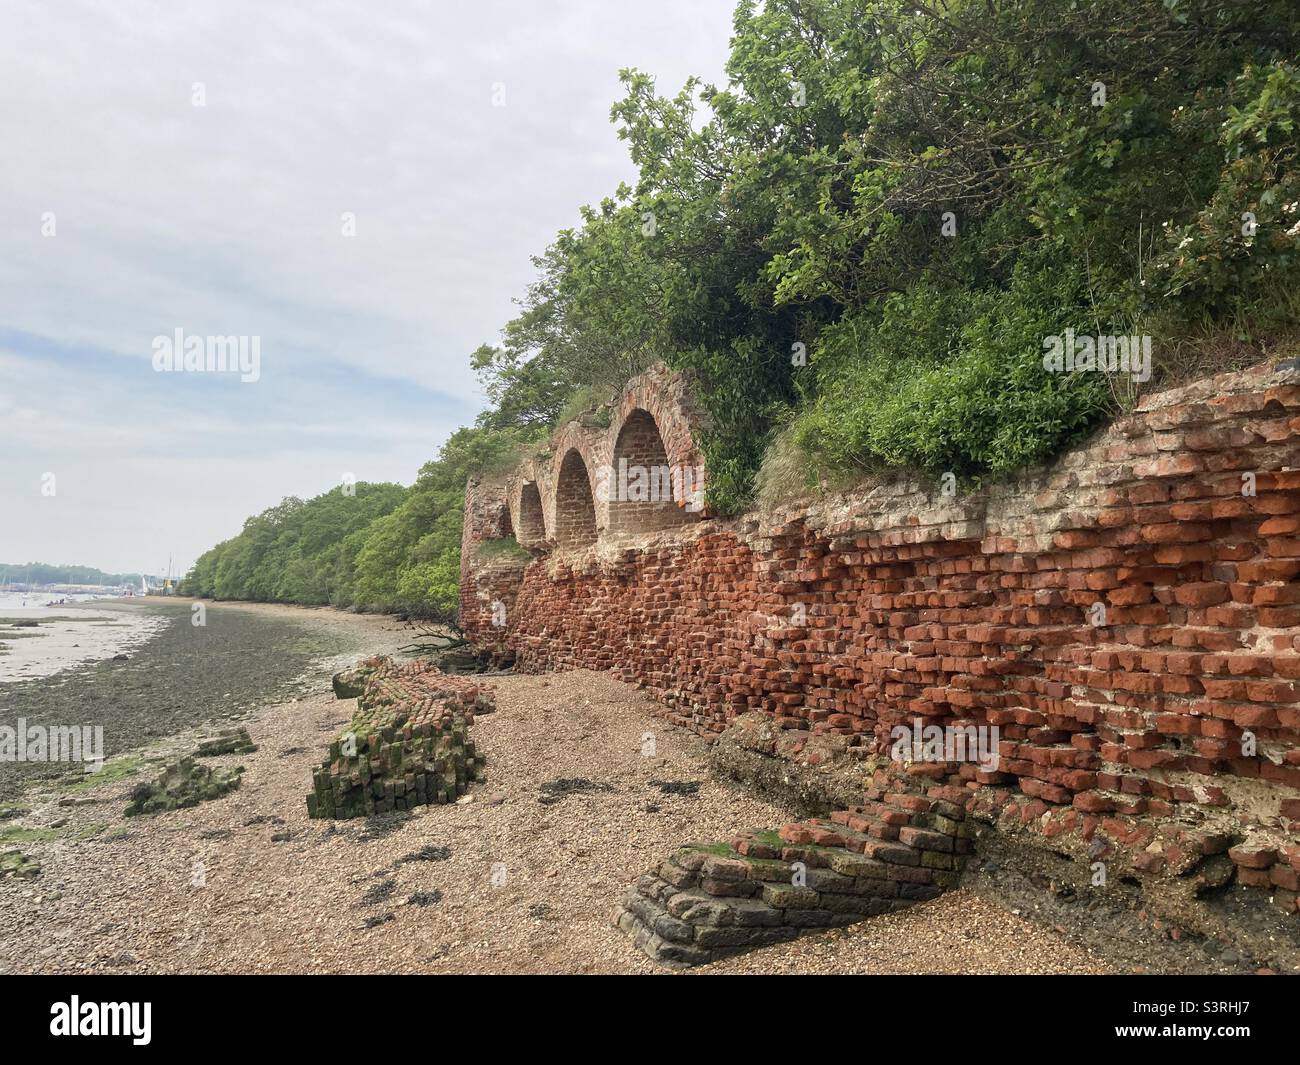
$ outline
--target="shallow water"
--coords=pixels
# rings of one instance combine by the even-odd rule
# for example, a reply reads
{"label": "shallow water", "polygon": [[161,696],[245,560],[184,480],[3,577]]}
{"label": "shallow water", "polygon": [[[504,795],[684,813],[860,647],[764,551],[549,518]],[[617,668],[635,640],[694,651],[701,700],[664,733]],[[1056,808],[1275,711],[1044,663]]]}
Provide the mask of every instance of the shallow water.
{"label": "shallow water", "polygon": [[[30,597],[0,596],[0,683],[46,677],[80,664],[110,659],[119,654],[131,652],[153,637],[165,623],[164,617],[128,601],[103,601],[104,605],[98,607],[88,600],[48,607],[14,605],[11,601]],[[15,620],[38,622],[35,626],[10,624]]]}
{"label": "shallow water", "polygon": [[65,598],[68,603],[82,603],[100,600],[113,600],[117,598],[112,596],[101,596],[88,593],[58,594],[47,592],[0,592],[0,615],[12,610],[43,608],[49,603]]}

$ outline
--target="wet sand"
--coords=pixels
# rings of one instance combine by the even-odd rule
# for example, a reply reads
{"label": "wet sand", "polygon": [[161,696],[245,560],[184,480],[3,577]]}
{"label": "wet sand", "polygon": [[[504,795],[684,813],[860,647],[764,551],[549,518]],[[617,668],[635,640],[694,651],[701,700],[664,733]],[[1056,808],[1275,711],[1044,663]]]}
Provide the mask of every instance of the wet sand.
{"label": "wet sand", "polygon": [[[364,623],[333,611],[289,610],[272,606],[233,606],[206,604],[205,625],[193,626],[190,602],[149,599],[103,608],[139,620],[152,634],[133,648],[125,661],[103,660],[40,677],[0,683],[0,723],[14,728],[21,717],[27,726],[103,726],[104,755],[109,758],[208,721],[224,720],[278,697],[315,660],[331,656],[353,656],[363,644]],[[84,767],[61,763],[0,761],[0,799],[13,799],[26,781],[84,774]],[[392,620],[371,618],[368,624],[396,626]]]}
{"label": "wet sand", "polygon": [[108,600],[91,603],[70,603],[49,607],[0,607],[0,684],[49,676],[87,662],[108,659],[122,653],[130,653],[154,635],[165,623],[165,617],[149,609],[144,600]]}

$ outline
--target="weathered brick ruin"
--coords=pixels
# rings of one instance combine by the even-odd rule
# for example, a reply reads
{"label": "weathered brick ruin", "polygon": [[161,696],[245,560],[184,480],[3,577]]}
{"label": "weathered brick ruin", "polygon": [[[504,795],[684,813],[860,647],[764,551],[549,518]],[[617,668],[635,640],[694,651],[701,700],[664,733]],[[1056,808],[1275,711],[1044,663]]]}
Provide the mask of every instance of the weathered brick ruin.
{"label": "weathered brick ruin", "polygon": [[471,680],[443,674],[432,661],[424,659],[398,664],[386,657],[375,657],[335,677],[335,693],[341,698],[357,698],[356,712],[346,729],[331,743],[327,762],[313,772],[313,789],[306,798],[310,818],[345,818],[412,809],[419,805],[451,802],[465,793],[470,782],[480,777],[484,763],[467,734],[476,714],[494,709],[490,689]]}
{"label": "weathered brick ruin", "polygon": [[[656,958],[687,963],[912,903],[955,883],[976,837],[1012,840],[1141,884],[1158,906],[1190,922],[1199,896],[1234,883],[1263,888],[1279,909],[1295,914],[1300,870],[1300,369],[1259,367],[1147,396],[1135,411],[1049,465],[970,495],[904,477],[727,522],[677,503],[608,500],[597,471],[637,465],[701,468],[692,431],[702,423],[684,381],[658,366],[627,386],[603,426],[594,416],[565,425],[547,448],[504,478],[471,482],[467,491],[461,597],[461,626],[478,641],[510,649],[522,670],[609,669],[654,695],[670,723],[717,737],[718,770],[780,793],[814,820],[685,852],[637,882],[617,919]],[[935,725],[995,739],[996,764],[912,747],[900,758],[894,729]],[[512,531],[533,557],[487,560],[479,544]],[[791,862],[807,865],[806,885],[791,891]]]}

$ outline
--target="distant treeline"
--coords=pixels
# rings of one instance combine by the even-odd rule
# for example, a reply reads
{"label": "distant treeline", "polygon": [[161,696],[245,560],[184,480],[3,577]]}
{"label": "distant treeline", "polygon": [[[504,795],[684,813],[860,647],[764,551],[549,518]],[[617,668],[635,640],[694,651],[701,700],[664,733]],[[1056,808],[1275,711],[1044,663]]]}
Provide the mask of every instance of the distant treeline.
{"label": "distant treeline", "polygon": [[139,585],[142,573],[107,573],[94,567],[59,565],[40,563],[6,564],[0,563],[0,585],[8,583],[99,585]]}
{"label": "distant treeline", "polygon": [[464,486],[470,472],[512,452],[520,437],[477,428],[459,430],[444,446],[438,459],[424,465],[414,486],[362,482],[334,489],[307,501],[292,497],[246,521],[242,532],[201,555],[180,586],[181,593],[219,599],[281,602],[432,614],[453,610],[457,599]]}

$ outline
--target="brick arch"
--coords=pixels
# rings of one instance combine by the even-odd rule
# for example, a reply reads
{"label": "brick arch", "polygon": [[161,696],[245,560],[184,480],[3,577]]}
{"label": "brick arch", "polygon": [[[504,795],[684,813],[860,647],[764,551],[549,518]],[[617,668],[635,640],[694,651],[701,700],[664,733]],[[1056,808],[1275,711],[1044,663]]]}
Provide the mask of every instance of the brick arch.
{"label": "brick arch", "polygon": [[[536,455],[528,457],[506,480],[505,491],[520,544],[542,548],[547,542],[547,530],[553,530],[553,512],[550,504],[553,482],[549,463]],[[536,514],[525,514],[524,503],[524,489],[531,484],[538,493],[541,508],[540,529],[532,519]]]}
{"label": "brick arch", "polygon": [[582,548],[595,543],[598,535],[596,499],[587,463],[578,447],[570,447],[563,454],[555,481],[553,526],[556,541],[561,548]]}
{"label": "brick arch", "polygon": [[656,531],[679,526],[699,519],[698,509],[687,509],[688,498],[694,489],[695,466],[674,464],[669,459],[666,444],[653,414],[642,406],[628,412],[622,421],[612,447],[608,500],[608,528],[612,533],[627,534]]}
{"label": "brick arch", "polygon": [[570,451],[576,451],[584,464],[593,496],[597,534],[608,528],[608,508],[601,482],[610,464],[609,453],[611,444],[604,429],[593,429],[575,421],[561,427],[551,442],[549,462],[545,470],[538,468],[537,474],[551,539],[558,543],[558,495],[562,467]]}
{"label": "brick arch", "polygon": [[608,438],[608,447],[611,452],[628,419],[640,411],[651,416],[661,437],[669,464],[678,467],[703,467],[703,460],[695,441],[695,427],[705,423],[705,416],[696,407],[686,386],[685,379],[660,363],[632,380],[615,401],[613,421]]}
{"label": "brick arch", "polygon": [[[702,482],[703,460],[695,444],[695,429],[708,423],[691,396],[689,379],[659,363],[630,381],[611,404],[609,425],[599,427],[586,418],[572,420],[559,427],[543,449],[526,457],[506,478],[502,487],[518,542],[537,549],[567,546],[560,535],[558,493],[562,466],[572,450],[580,457],[593,498],[597,540],[611,527],[611,515],[616,526],[621,515],[612,512],[607,485],[618,489],[615,456],[621,434],[653,425],[670,469],[691,469],[696,486]],[[626,532],[650,531],[697,520],[710,514],[682,507],[664,508],[657,515],[642,514],[627,525]],[[531,484],[540,497],[542,520],[539,534],[534,508],[524,514],[524,492]],[[650,504],[638,507],[648,511]],[[533,504],[530,488],[529,507]]]}
{"label": "brick arch", "polygon": [[540,488],[535,478],[521,482],[514,509],[516,538],[520,544],[529,545],[542,544],[546,539],[546,523]]}

